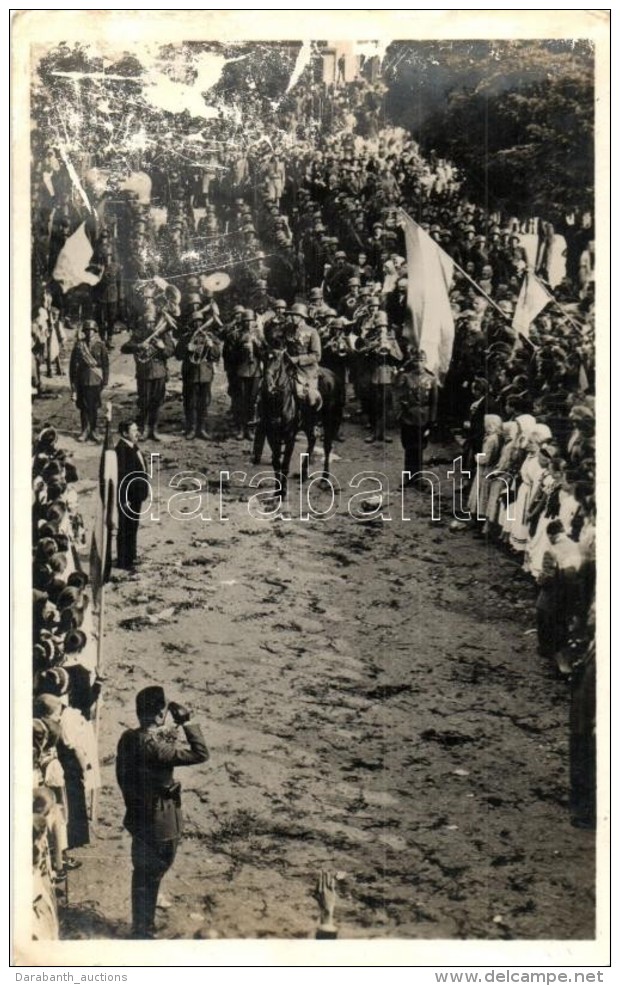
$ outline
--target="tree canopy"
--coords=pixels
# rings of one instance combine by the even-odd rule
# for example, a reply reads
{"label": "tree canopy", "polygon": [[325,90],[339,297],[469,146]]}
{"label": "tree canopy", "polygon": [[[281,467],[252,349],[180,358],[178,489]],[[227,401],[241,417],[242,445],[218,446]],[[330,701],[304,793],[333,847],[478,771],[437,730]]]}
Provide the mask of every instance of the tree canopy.
{"label": "tree canopy", "polygon": [[386,111],[395,122],[412,131],[426,152],[434,150],[461,168],[465,184],[472,197],[491,208],[501,206],[520,215],[526,210],[553,219],[572,209],[592,210],[593,203],[594,145],[594,50],[588,41],[461,41],[457,42],[395,42],[388,51],[383,71],[388,85]]}

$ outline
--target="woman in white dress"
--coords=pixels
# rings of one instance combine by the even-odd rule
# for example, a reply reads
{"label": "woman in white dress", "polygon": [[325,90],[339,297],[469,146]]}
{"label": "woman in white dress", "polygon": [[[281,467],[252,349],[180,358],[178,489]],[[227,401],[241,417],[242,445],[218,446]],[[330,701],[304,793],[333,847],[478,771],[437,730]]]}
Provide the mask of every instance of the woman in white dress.
{"label": "woman in white dress", "polygon": [[501,505],[500,498],[512,481],[512,472],[511,467],[515,453],[515,446],[519,431],[519,427],[516,421],[504,422],[502,427],[503,443],[498,461],[493,470],[494,475],[489,481],[488,500],[486,506],[486,518],[485,533],[492,535],[498,533],[499,521],[499,513]]}
{"label": "woman in white dress", "polygon": [[536,494],[544,473],[544,469],[539,457],[540,445],[552,438],[550,429],[545,425],[537,424],[531,432],[526,444],[526,450],[527,454],[520,471],[520,483],[514,508],[514,521],[511,526],[510,535],[510,547],[517,555],[525,552],[529,538],[529,511],[532,500]]}
{"label": "woman in white dress", "polygon": [[[560,504],[560,491],[562,486],[564,463],[557,453],[557,449],[545,444],[539,451],[539,458],[544,470],[536,495],[532,501],[528,512],[530,535],[524,557],[524,570],[537,578],[542,573],[542,562],[544,554],[551,546],[546,531],[550,520],[559,518]],[[565,530],[570,530],[570,526],[565,526]]]}
{"label": "woman in white dress", "polygon": [[486,477],[495,469],[499,459],[502,445],[502,419],[496,414],[485,414],[484,419],[484,427],[485,433],[481,451],[476,454],[476,475],[471,487],[468,500],[468,509],[474,521],[483,521],[486,517],[487,505],[489,497],[489,483]]}
{"label": "woman in white dress", "polygon": [[508,498],[501,497],[497,522],[502,531],[502,541],[509,543],[515,516],[515,503],[519,477],[519,473],[531,433],[536,426],[536,420],[532,415],[524,414],[518,416],[515,420],[518,430],[517,436],[514,440],[510,466],[510,471],[513,477]]}

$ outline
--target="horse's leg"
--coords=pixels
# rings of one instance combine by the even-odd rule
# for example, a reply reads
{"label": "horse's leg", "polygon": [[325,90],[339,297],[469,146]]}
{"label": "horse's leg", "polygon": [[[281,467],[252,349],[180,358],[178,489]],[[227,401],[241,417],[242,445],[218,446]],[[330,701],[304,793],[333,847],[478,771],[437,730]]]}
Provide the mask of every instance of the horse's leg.
{"label": "horse's leg", "polygon": [[304,418],[302,427],[307,439],[307,458],[304,459],[301,472],[301,481],[303,482],[307,477],[310,465],[312,464],[316,442],[316,413],[310,409],[305,409],[304,414]]}
{"label": "horse's leg", "polygon": [[282,467],[282,442],[279,428],[270,423],[267,416],[263,425],[263,441],[265,437],[271,451],[271,462],[276,483],[276,491],[273,498],[280,498],[281,507],[284,505],[286,497],[286,478],[283,474]]}
{"label": "horse's leg", "polygon": [[338,430],[339,422],[337,419],[337,410],[325,396],[322,411],[322,417],[324,440],[323,478],[327,479],[330,472],[330,458],[333,441]]}
{"label": "horse's leg", "polygon": [[260,464],[262,457],[266,435],[264,422],[261,414],[256,429],[253,446],[252,462],[256,465]]}
{"label": "horse's leg", "polygon": [[284,439],[284,448],[282,457],[281,468],[285,490],[287,490],[288,484],[288,478],[292,456],[294,450],[296,438],[296,429],[293,425],[287,432]]}
{"label": "horse's leg", "polygon": [[243,437],[245,439],[250,439],[249,424],[251,417],[251,406],[252,388],[253,382],[252,378],[243,378],[243,385],[242,419]]}

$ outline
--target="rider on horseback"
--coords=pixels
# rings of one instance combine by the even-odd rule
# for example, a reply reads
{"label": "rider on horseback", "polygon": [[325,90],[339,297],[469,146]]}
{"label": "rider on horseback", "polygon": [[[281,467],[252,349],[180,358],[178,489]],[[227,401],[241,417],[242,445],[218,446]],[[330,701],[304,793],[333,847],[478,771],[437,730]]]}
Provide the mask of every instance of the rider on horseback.
{"label": "rider on horseback", "polygon": [[296,303],[290,308],[286,337],[286,348],[290,361],[294,367],[294,375],[296,391],[299,400],[305,402],[311,407],[317,410],[321,407],[322,401],[318,388],[319,374],[318,370],[321,359],[321,342],[317,331],[306,323],[308,315],[306,306],[301,303]]}
{"label": "rider on horseback", "polygon": [[268,348],[275,350],[281,350],[285,348],[286,340],[286,325],[287,321],[286,310],[286,302],[282,299],[277,299],[273,304],[274,314],[265,322],[263,331],[265,342]]}

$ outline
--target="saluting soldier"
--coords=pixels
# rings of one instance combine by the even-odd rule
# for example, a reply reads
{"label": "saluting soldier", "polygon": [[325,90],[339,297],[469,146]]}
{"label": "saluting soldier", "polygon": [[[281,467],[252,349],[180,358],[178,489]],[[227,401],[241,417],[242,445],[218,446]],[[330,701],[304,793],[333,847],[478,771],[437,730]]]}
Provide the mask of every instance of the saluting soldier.
{"label": "saluting soldier", "polygon": [[147,302],[143,315],[130,340],[121,346],[121,353],[134,353],[138,399],[138,413],[136,421],[141,432],[147,427],[147,438],[157,442],[161,441],[157,428],[160,411],[165,399],[166,389],[166,382],[168,378],[167,361],[174,354],[175,344],[168,324],[157,336],[153,337],[157,324],[157,311],[154,304]]}
{"label": "saluting soldier", "polygon": [[[159,686],[149,686],[138,693],[135,704],[140,727],[125,731],[118,744],[116,768],[117,778],[124,799],[126,810],[124,825],[132,837],[132,938],[151,939],[155,937],[155,914],[160,881],[173,863],[182,834],[181,785],[174,778],[173,768],[203,763],[209,759],[209,753],[199,725],[192,721],[190,712],[180,704],[166,701],[164,690]],[[163,730],[168,711],[177,727],[182,727],[188,745],[180,741],[178,728],[168,732]]]}
{"label": "saluting soldier", "polygon": [[196,437],[205,440],[209,437],[206,428],[207,411],[211,401],[211,386],[214,374],[214,364],[219,360],[221,352],[220,343],[209,330],[202,314],[196,311],[189,317],[189,329],[180,338],[176,346],[175,355],[182,363],[183,402],[185,421],[185,437],[190,441]]}

